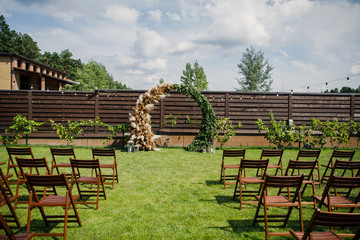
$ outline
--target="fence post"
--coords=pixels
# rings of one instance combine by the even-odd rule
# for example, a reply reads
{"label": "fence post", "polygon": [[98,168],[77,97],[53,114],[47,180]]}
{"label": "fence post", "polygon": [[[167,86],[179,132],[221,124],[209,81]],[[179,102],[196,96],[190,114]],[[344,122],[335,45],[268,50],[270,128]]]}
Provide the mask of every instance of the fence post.
{"label": "fence post", "polygon": [[160,102],[160,124],[159,129],[163,126],[164,120],[164,99],[161,99]]}
{"label": "fence post", "polygon": [[355,95],[351,95],[350,100],[350,115],[351,119],[355,120],[354,119],[355,115]]}
{"label": "fence post", "polygon": [[[95,108],[94,111],[94,121],[99,115],[99,92],[95,91],[94,107]],[[95,126],[94,131],[96,133],[98,133],[98,126]]]}
{"label": "fence post", "polygon": [[229,115],[229,93],[226,93],[225,96],[225,117],[227,117],[228,119]]}
{"label": "fence post", "polygon": [[293,109],[291,108],[293,108],[292,104],[293,106],[293,96],[294,95],[290,94],[288,96],[288,120],[292,119],[292,113]]}
{"label": "fence post", "polygon": [[32,118],[32,91],[28,91],[27,102],[28,100],[28,120],[31,120]]}

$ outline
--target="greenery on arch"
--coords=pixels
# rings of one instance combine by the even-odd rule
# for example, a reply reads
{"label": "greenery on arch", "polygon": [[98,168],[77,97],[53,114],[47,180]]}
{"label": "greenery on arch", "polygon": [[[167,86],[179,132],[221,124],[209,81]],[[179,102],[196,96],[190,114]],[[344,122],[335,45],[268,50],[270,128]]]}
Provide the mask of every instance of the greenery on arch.
{"label": "greenery on arch", "polygon": [[217,132],[216,116],[211,104],[210,103],[203,94],[199,92],[196,88],[190,85],[182,85],[174,84],[174,88],[177,92],[185,95],[192,98],[199,106],[201,110],[202,114],[201,126],[198,134],[190,145],[186,147],[187,150],[192,151],[201,151],[204,144],[208,146],[208,143],[216,138]]}

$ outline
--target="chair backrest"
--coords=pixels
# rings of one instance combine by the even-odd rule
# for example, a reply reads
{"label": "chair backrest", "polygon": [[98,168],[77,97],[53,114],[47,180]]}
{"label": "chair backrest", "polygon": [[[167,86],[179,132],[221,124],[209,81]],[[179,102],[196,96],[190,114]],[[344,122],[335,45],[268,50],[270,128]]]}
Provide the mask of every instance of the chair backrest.
{"label": "chair backrest", "polygon": [[319,158],[320,152],[321,154],[321,150],[306,150],[300,149],[297,156],[296,160],[300,160],[302,158],[313,158],[314,160]]}
{"label": "chair backrest", "polygon": [[[16,157],[16,160],[20,170],[22,177],[25,178],[25,173],[29,173],[24,169],[26,168],[31,171],[32,167],[36,169],[38,174],[40,174],[39,171],[39,167],[40,169],[42,168],[48,173],[50,173],[50,169],[49,168],[45,157],[41,158],[20,158]],[[46,174],[45,172],[44,174]]]}
{"label": "chair backrest", "polygon": [[346,159],[350,161],[352,160],[354,155],[356,151],[355,150],[351,151],[345,150],[337,150],[335,148],[332,154],[331,159],[342,159],[342,160]]}
{"label": "chair backrest", "polygon": [[269,159],[252,160],[246,159],[241,159],[240,166],[241,169],[248,168],[252,168],[257,169],[261,168],[266,169],[269,161]]}
{"label": "chair backrest", "polygon": [[[326,212],[322,211],[321,212],[319,208],[314,211],[314,212],[305,232],[302,239],[308,239],[312,230],[313,226],[339,227],[359,227],[360,225],[360,213],[348,213],[330,212]],[[356,236],[360,234],[360,229],[356,232]]]}
{"label": "chair backrest", "polygon": [[79,159],[72,159],[71,157],[70,161],[73,169],[76,168],[87,168],[91,169],[98,168],[100,169],[99,164],[99,159],[91,159],[87,160]]}
{"label": "chair backrest", "polygon": [[34,190],[33,188],[36,187],[49,187],[54,186],[52,187],[61,186],[65,186],[67,190],[68,188],[69,190],[68,180],[67,182],[66,176],[64,173],[63,174],[55,175],[35,175],[25,174],[25,176],[30,187]]}
{"label": "chair backrest", "polygon": [[8,153],[10,158],[13,159],[14,156],[31,156],[29,157],[34,158],[34,156],[32,152],[31,147],[15,147],[17,148],[11,147],[6,147]]}
{"label": "chair backrest", "polygon": [[346,177],[331,175],[326,187],[325,186],[324,194],[327,194],[328,191],[331,187],[336,188],[350,188],[348,189],[360,188],[360,178],[358,177]]}
{"label": "chair backrest", "polygon": [[[295,172],[297,172],[297,175],[299,175],[298,172],[301,172],[299,173],[304,174],[304,170],[308,170],[305,176],[306,179],[310,179],[312,175],[316,165],[317,165],[318,161],[317,159],[313,161],[296,160],[292,160],[290,159],[286,170],[285,175],[294,175]],[[299,170],[299,171],[295,171],[295,170]],[[289,172],[292,171],[291,173]]]}
{"label": "chair backrest", "polygon": [[115,149],[98,149],[92,148],[92,151],[93,159],[95,159],[100,156],[101,157],[114,157],[112,158],[116,159],[116,156]]}
{"label": "chair backrest", "polygon": [[260,159],[268,158],[277,157],[281,159],[283,155],[284,149],[262,149],[262,151]]}
{"label": "chair backrest", "polygon": [[72,158],[76,158],[75,153],[73,148],[56,148],[50,147],[51,153],[54,160],[55,156],[71,156]]}
{"label": "chair backrest", "polygon": [[244,158],[245,156],[246,149],[224,149],[223,152],[223,160],[224,158],[225,157],[237,157]]}
{"label": "chair backrest", "polygon": [[301,186],[304,178],[304,175],[290,176],[277,176],[267,175],[265,179],[265,182],[264,187],[282,188],[285,187],[292,187],[300,189]]}
{"label": "chair backrest", "polygon": [[357,173],[355,175],[356,177],[360,177],[360,161],[348,161],[340,160],[336,159],[334,166],[332,170],[331,175],[334,175],[336,170],[357,170]]}

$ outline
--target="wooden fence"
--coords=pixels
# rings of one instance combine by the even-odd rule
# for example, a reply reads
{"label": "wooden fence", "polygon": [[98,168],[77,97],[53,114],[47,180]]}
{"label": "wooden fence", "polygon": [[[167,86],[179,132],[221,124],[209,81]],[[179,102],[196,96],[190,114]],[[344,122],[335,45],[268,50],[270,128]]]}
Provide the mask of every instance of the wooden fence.
{"label": "wooden fence", "polygon": [[[310,124],[312,117],[325,121],[337,118],[341,122],[346,122],[351,118],[358,122],[360,118],[360,94],[340,94],[288,93],[255,93],[207,91],[203,93],[211,103],[218,118],[227,117],[235,124],[241,122],[242,126],[238,134],[258,134],[256,122],[260,117],[265,123],[269,123],[269,112],[273,112],[277,120],[287,120],[292,119],[295,125]],[[128,117],[138,98],[145,91],[131,90],[100,90],[96,92],[72,92],[50,91],[30,91],[24,90],[14,91],[0,90],[0,134],[11,125],[12,118],[18,114],[39,122],[51,119],[57,122],[75,121],[93,119],[98,115],[102,122],[114,125],[128,122]],[[201,110],[194,101],[174,91],[170,95],[155,105],[155,109],[151,113],[151,123],[153,131],[159,134],[195,134],[200,125],[192,125],[188,123],[188,118],[194,123],[201,121]],[[55,135],[48,125],[40,128],[38,132],[31,136],[46,137]],[[95,127],[86,129],[85,137],[98,137],[103,134],[101,129]],[[176,125],[172,126],[164,121],[165,117],[171,115],[177,118]]]}

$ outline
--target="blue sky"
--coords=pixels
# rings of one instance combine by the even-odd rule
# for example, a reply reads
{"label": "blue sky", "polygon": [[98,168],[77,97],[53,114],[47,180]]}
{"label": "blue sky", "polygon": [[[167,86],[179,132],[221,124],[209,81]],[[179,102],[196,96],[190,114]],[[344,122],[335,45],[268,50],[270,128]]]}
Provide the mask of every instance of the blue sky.
{"label": "blue sky", "polygon": [[[31,35],[43,51],[58,52],[68,48],[78,58],[85,62],[93,59],[103,63],[116,80],[125,83],[133,89],[147,89],[156,85],[161,77],[167,82],[178,83],[187,62],[198,60],[205,70],[210,90],[224,90],[231,91],[239,86],[235,78],[240,78],[237,66],[245,49],[251,46],[258,50],[263,51],[270,64],[274,66],[273,75],[273,91],[288,92],[292,89],[296,92],[306,92],[309,85],[311,92],[324,91],[326,81],[329,89],[345,86],[356,87],[360,86],[360,1],[350,1],[330,0],[326,1],[302,0],[287,1],[283,0],[139,0],[106,0],[102,1],[90,0],[0,0],[0,14],[4,15],[11,29]],[[349,84],[345,79],[351,75]]]}

